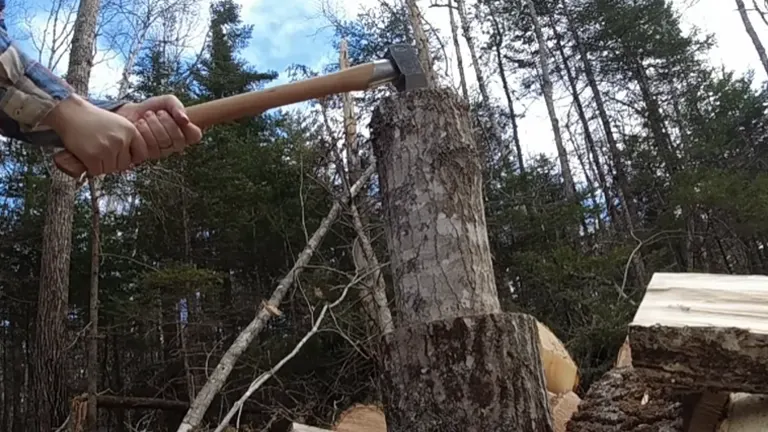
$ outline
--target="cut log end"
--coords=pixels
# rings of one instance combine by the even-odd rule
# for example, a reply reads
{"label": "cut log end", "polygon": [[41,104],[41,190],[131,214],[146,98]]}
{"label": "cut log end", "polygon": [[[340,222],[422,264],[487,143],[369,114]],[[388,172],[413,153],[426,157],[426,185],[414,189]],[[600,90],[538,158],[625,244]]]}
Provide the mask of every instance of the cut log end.
{"label": "cut log end", "polygon": [[681,393],[724,392],[768,393],[768,318],[768,277],[753,276],[656,273],[650,282],[645,296],[630,327],[633,366],[650,387],[672,387]]}
{"label": "cut log end", "polygon": [[544,372],[547,390],[555,394],[561,394],[576,390],[579,383],[579,376],[578,367],[571,357],[564,345],[548,327],[537,321],[537,325],[539,338],[539,348],[541,356],[542,367]]}
{"label": "cut log end", "polygon": [[482,315],[438,321],[401,328],[385,336],[385,364],[383,384],[387,389],[383,392],[391,399],[386,402],[386,420],[389,432],[471,432],[512,430],[522,432],[553,432],[547,404],[543,373],[541,368],[535,319],[527,315],[515,313]]}

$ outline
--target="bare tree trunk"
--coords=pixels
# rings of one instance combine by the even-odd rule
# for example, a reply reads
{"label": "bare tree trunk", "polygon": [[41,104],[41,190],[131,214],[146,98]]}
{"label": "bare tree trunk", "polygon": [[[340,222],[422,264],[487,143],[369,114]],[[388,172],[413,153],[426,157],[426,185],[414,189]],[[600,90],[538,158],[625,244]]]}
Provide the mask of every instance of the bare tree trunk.
{"label": "bare tree trunk", "polygon": [[91,263],[89,307],[90,322],[88,352],[88,382],[87,386],[88,398],[87,429],[94,432],[98,431],[98,415],[97,400],[99,373],[98,351],[99,311],[100,232],[99,184],[99,178],[89,179],[89,186],[91,198],[91,209],[92,213],[91,230]]}
{"label": "bare tree trunk", "polygon": [[459,72],[460,80],[460,84],[463,96],[466,101],[469,101],[469,94],[466,79],[464,68],[463,56],[462,56],[457,24],[455,18],[452,0],[448,0],[448,6],[451,33],[455,51],[456,51],[457,65]]}
{"label": "bare tree trunk", "polygon": [[629,187],[628,178],[618,145],[614,135],[613,130],[593,69],[585,48],[582,43],[577,29],[573,28],[569,12],[564,1],[563,5],[568,23],[568,27],[575,44],[581,60],[585,76],[595,99],[598,115],[602,124],[611,157],[611,161],[615,172],[615,179],[618,186],[620,198],[623,205],[621,206],[626,228],[628,232],[632,232],[633,228],[633,222],[632,218],[636,213]]}
{"label": "bare tree trunk", "polygon": [[615,223],[620,221],[619,214],[611,195],[604,167],[600,159],[596,144],[590,128],[588,119],[579,95],[577,85],[576,78],[571,68],[562,43],[560,35],[551,16],[550,17],[550,24],[555,37],[556,46],[560,55],[567,79],[572,95],[578,116],[583,128],[587,149],[592,159],[592,164],[594,167],[601,192],[602,192],[611,221]]}
{"label": "bare tree trunk", "polygon": [[552,126],[556,146],[561,167],[564,183],[564,193],[569,201],[575,200],[575,186],[566,150],[563,144],[559,122],[554,105],[553,96],[553,86],[549,72],[548,55],[548,51],[540,23],[532,0],[526,0],[526,2],[533,24],[539,48],[539,57],[543,94]]}
{"label": "bare tree trunk", "polygon": [[466,5],[464,0],[456,0],[456,4],[462,29],[462,33],[467,43],[478,83],[478,87],[480,91],[483,105],[488,112],[491,129],[491,140],[492,142],[491,149],[498,150],[502,148],[502,134],[494,114],[488,90],[486,84],[485,77],[480,64],[476,49],[474,38],[472,34],[469,19],[466,10]]}
{"label": "bare tree trunk", "polygon": [[388,430],[394,432],[460,431],[465,432],[496,431],[551,432],[552,428],[539,353],[536,321],[528,315],[501,313],[493,272],[487,234],[482,191],[482,170],[478,150],[470,132],[468,105],[454,93],[446,90],[421,89],[386,98],[374,112],[371,123],[371,138],[378,169],[385,226],[398,307],[399,325],[394,332],[385,335],[383,386]]}
{"label": "bare tree trunk", "polygon": [[[35,415],[35,430],[47,431],[63,422],[67,411],[65,402],[67,398],[63,373],[66,341],[65,322],[68,306],[69,284],[69,270],[72,238],[71,240],[74,208],[75,180],[57,169],[53,169],[43,232],[40,283],[35,338],[34,373],[32,377],[34,383]],[[95,43],[95,32],[100,0],[81,0],[74,28],[67,75],[68,81],[80,95],[86,95],[89,81]]]}
{"label": "bare tree trunk", "polygon": [[760,40],[760,39],[750,21],[743,0],[735,0],[740,15],[746,31],[750,38],[754,46],[760,60],[767,74],[768,72],[768,56],[766,53],[765,49]]}
{"label": "bare tree trunk", "polygon": [[[364,219],[359,213],[360,204],[364,202],[365,198],[358,195],[357,197],[351,197],[350,211],[353,219],[353,223],[357,236],[354,242],[353,251],[353,257],[357,271],[370,274],[366,281],[368,289],[363,291],[363,295],[372,301],[363,302],[373,310],[367,311],[375,323],[378,331],[382,333],[387,333],[393,331],[393,323],[386,295],[386,287],[380,269],[380,264],[375,254],[365,227]],[[357,182],[362,172],[361,160],[357,144],[357,134],[355,114],[350,94],[345,92],[342,96],[343,104],[343,113],[345,128],[345,141],[349,166],[349,185]],[[346,40],[343,40],[341,45],[340,60],[340,69],[347,69],[349,65]]]}
{"label": "bare tree trunk", "polygon": [[495,40],[493,44],[496,57],[499,74],[508,106],[513,134],[513,138],[516,154],[519,169],[521,173],[525,173],[525,169],[517,122],[517,116],[515,110],[511,92],[506,75],[501,49],[503,41],[503,34],[495,14],[491,11],[490,16],[494,29],[494,34]]}
{"label": "bare tree trunk", "polygon": [[408,11],[408,17],[413,31],[420,62],[425,73],[428,86],[437,86],[437,80],[431,56],[429,45],[429,41],[424,30],[422,22],[423,22],[422,15],[415,0],[406,0],[406,4]]}

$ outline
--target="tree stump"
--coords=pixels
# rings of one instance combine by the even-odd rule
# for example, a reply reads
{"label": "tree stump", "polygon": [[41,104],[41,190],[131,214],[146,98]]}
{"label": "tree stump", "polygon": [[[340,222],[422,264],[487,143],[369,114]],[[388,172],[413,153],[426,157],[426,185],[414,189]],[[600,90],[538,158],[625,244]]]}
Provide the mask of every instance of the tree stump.
{"label": "tree stump", "polygon": [[477,149],[470,130],[468,106],[450,91],[439,89],[421,89],[385,98],[374,113],[371,123],[372,146],[377,162],[386,234],[395,289],[396,330],[385,335],[382,383],[388,432],[553,432],[538,344],[536,320],[524,314],[502,314],[494,279],[483,202],[482,173]]}
{"label": "tree stump", "polygon": [[464,432],[551,431],[544,380],[540,365],[536,324],[532,317],[524,314],[511,313],[507,314],[491,314],[442,320],[400,328],[385,336],[385,360],[384,381],[388,387],[384,389],[388,430],[392,432]]}

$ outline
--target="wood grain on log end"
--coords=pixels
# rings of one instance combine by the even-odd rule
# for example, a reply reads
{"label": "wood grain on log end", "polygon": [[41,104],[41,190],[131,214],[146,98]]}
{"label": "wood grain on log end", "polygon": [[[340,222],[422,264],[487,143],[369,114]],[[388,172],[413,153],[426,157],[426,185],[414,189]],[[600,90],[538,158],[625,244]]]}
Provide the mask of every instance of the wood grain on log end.
{"label": "wood grain on log end", "polygon": [[724,392],[768,393],[768,303],[768,276],[755,276],[656,273],[650,282],[645,296],[630,327],[633,366],[651,387],[671,387],[683,393]]}
{"label": "wood grain on log end", "polygon": [[684,432],[682,401],[662,391],[650,391],[632,368],[618,368],[609,371],[597,382],[592,385],[580,404],[578,410],[572,417],[566,428],[567,432]]}
{"label": "wood grain on log end", "polygon": [[548,393],[548,400],[550,411],[552,418],[554,432],[565,432],[567,424],[575,412],[577,412],[581,399],[573,391],[569,391],[561,394]]}
{"label": "wood grain on log end", "polygon": [[538,347],[536,320],[529,315],[513,313],[480,315],[437,321],[401,328],[385,336],[385,357],[382,383],[385,387],[386,420],[389,432],[552,432],[553,428],[548,410],[547,397]]}
{"label": "wood grain on log end", "polygon": [[557,394],[566,393],[577,389],[579,382],[579,372],[576,364],[571,357],[565,346],[547,326],[537,321],[538,332],[539,336],[539,347],[542,365],[545,377],[547,391]]}

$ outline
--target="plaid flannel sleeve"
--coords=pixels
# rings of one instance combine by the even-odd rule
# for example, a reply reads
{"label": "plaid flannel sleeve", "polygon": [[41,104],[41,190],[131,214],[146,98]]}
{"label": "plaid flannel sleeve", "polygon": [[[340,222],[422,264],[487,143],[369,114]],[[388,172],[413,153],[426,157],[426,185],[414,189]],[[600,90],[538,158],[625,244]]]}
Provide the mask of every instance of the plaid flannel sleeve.
{"label": "plaid flannel sleeve", "polygon": [[[34,144],[43,145],[62,146],[58,136],[50,129],[40,124],[41,120],[60,102],[74,93],[74,89],[62,79],[22,52],[15,41],[8,35],[4,20],[5,0],[0,0],[0,131],[4,136]],[[108,110],[115,110],[124,104],[124,101],[108,101],[87,98],[92,104]]]}

